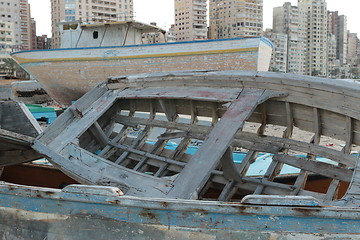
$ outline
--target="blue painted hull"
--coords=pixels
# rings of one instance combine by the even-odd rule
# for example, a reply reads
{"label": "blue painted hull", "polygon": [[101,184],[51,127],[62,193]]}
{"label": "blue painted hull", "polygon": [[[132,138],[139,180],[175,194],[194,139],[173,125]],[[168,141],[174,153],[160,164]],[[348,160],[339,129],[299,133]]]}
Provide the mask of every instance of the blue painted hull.
{"label": "blue painted hull", "polygon": [[0,186],[0,235],[5,239],[297,239],[305,236],[310,239],[339,238],[360,239],[360,212],[358,208],[328,207],[302,207],[249,205],[237,203],[210,202],[186,200],[158,199],[143,199],[132,197],[92,192],[68,192],[66,189],[62,190],[42,188],[35,188],[5,184]]}

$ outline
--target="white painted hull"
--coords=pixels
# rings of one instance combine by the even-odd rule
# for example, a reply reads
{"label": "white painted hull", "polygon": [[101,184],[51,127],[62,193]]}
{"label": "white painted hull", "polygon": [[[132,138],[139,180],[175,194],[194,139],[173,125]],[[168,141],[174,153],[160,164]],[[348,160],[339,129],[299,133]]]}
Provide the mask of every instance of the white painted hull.
{"label": "white painted hull", "polygon": [[44,88],[52,98],[61,104],[69,105],[72,101],[76,100],[100,82],[104,81],[111,76],[168,71],[201,70],[247,70],[268,71],[273,45],[266,38],[248,38],[246,39],[233,39],[161,44],[114,47],[106,47],[28,51],[15,53],[11,56],[27,71],[42,84]]}

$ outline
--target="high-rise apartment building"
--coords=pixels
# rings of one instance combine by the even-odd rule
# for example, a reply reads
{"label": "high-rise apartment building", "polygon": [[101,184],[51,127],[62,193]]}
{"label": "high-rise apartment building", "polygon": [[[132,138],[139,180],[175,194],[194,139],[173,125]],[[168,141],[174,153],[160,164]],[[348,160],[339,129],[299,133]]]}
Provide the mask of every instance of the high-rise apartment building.
{"label": "high-rise apartment building", "polygon": [[327,4],[325,0],[298,0],[298,6],[300,11],[304,12],[305,16],[306,36],[306,59],[305,74],[309,75],[322,76],[327,76],[327,42],[328,40],[327,35],[328,31],[327,8]]}
{"label": "high-rise apartment building", "polygon": [[126,20],[133,20],[133,0],[60,0],[51,0],[52,32],[54,49],[60,47],[60,32],[57,23],[64,21],[77,21],[77,20],[85,22],[110,22]]}
{"label": "high-rise apartment building", "polygon": [[358,54],[359,44],[359,40],[356,33],[348,33],[348,44],[347,55],[348,59],[347,62],[351,65],[357,65],[358,63]]}
{"label": "high-rise apartment building", "polygon": [[287,71],[288,46],[288,35],[283,33],[276,33],[271,30],[267,29],[264,33],[264,37],[268,38],[274,45],[274,48],[272,52],[271,60],[269,70],[275,72],[281,72],[286,73]]}
{"label": "high-rise apartment building", "polygon": [[36,20],[35,22],[34,18],[31,18],[31,27],[30,31],[31,30],[30,34],[31,40],[31,44],[30,49],[37,49],[37,42],[36,27]]}
{"label": "high-rise apartment building", "polygon": [[206,17],[207,7],[207,0],[175,0],[175,20],[174,33],[177,41],[185,41],[200,40],[207,39],[207,21]]}
{"label": "high-rise apartment building", "polygon": [[[273,32],[280,34],[287,34],[287,52],[286,72],[297,74],[305,74],[305,69],[306,61],[305,56],[306,46],[306,35],[305,16],[304,12],[300,11],[297,6],[292,6],[290,2],[285,2],[282,7],[277,7],[273,9]],[[276,51],[276,45],[275,48]]]}
{"label": "high-rise apartment building", "polygon": [[41,36],[37,36],[37,49],[50,49],[51,47],[51,38],[48,38],[47,35],[43,35]]}
{"label": "high-rise apartment building", "polygon": [[341,64],[346,64],[347,60],[347,54],[348,36],[347,21],[347,17],[344,15],[339,15],[338,18],[336,25],[336,29],[337,33],[336,32],[337,40],[337,59],[339,59]]}
{"label": "high-rise apartment building", "polygon": [[14,24],[11,22],[6,22],[0,21],[0,59],[9,57],[9,55],[13,50],[15,45],[15,41],[14,32],[15,34],[14,28]]}
{"label": "high-rise apartment building", "polygon": [[346,64],[348,59],[347,55],[348,41],[347,17],[344,15],[340,15],[339,16],[338,11],[328,11],[328,32],[335,35],[336,37],[337,45],[336,56],[340,63],[342,65]]}
{"label": "high-rise apartment building", "polygon": [[336,56],[337,43],[335,34],[329,33],[328,34],[327,52],[328,54],[327,59],[328,73],[328,77],[335,77],[339,74],[338,70],[339,72],[340,63]]}
{"label": "high-rise apartment building", "polygon": [[219,39],[241,37],[251,37],[258,36],[262,33],[263,23],[263,0],[209,0],[210,2],[209,6],[210,34],[209,34],[211,39]]}
{"label": "high-rise apartment building", "polygon": [[13,23],[13,31],[14,31],[13,35],[15,42],[14,42],[13,50],[27,49],[31,49],[32,44],[31,33],[31,26],[30,5],[28,4],[28,0],[0,0],[0,21],[4,23]]}

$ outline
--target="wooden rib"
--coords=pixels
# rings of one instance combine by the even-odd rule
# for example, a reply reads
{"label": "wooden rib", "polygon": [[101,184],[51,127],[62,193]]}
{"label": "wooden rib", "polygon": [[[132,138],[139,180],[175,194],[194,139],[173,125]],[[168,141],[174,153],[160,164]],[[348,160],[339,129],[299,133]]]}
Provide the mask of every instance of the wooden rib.
{"label": "wooden rib", "polygon": [[[241,176],[245,176],[251,164],[255,162],[255,161],[258,156],[259,152],[251,150],[249,150],[239,166],[237,167],[237,171]],[[259,135],[263,135],[266,128],[267,120],[266,107],[266,103],[264,103],[260,105],[260,110],[262,117],[262,119],[261,124],[257,131],[258,136]]]}
{"label": "wooden rib", "polygon": [[294,122],[294,118],[291,106],[289,102],[285,102],[286,116],[286,129],[283,134],[283,138],[290,139],[293,133]]}
{"label": "wooden rib", "polygon": [[[262,179],[261,177],[261,182],[270,181],[270,182],[273,181],[273,180],[278,173],[275,171],[278,169],[278,165],[281,164],[277,161],[276,161],[273,159],[268,168],[266,172],[263,177]],[[254,192],[255,195],[258,195],[262,193],[264,189],[265,185],[258,185]]]}
{"label": "wooden rib", "polygon": [[133,153],[144,157],[149,158],[155,159],[166,163],[178,164],[179,166],[179,162],[172,159],[160,156],[147,152],[142,151],[122,144],[115,144],[109,141],[108,144],[112,146],[127,152]]}
{"label": "wooden rib", "polygon": [[[304,152],[308,152],[314,155],[330,159],[337,162],[345,164],[353,168],[356,164],[357,160],[355,156],[344,154],[342,152],[322,146],[312,144],[291,139],[282,138],[271,136],[258,136],[257,134],[246,132],[238,132],[236,135],[232,145],[238,147],[242,147],[256,151],[276,154],[280,149],[284,149],[288,148],[297,151]],[[212,129],[212,127],[208,126],[183,123],[173,122],[168,122],[160,120],[150,120],[133,117],[135,118],[119,115],[114,117],[116,122],[125,125],[131,124],[151,125],[151,126],[167,128],[182,131],[187,131],[189,136],[200,140],[204,140]]]}
{"label": "wooden rib", "polygon": [[215,126],[217,124],[219,117],[217,109],[217,103],[215,102],[213,103],[212,104],[212,126]]}
{"label": "wooden rib", "polygon": [[[191,139],[192,138],[188,137],[187,132],[183,132],[187,134],[182,137],[184,137],[180,143],[177,147],[171,154],[169,157],[176,160],[180,160],[187,148],[191,141]],[[194,124],[198,122],[197,111],[196,106],[194,101],[190,101],[190,105],[191,117],[190,124]],[[157,172],[155,174],[156,177],[160,177],[166,174],[167,172],[168,163],[159,168]]]}
{"label": "wooden rib", "polygon": [[[121,143],[125,140],[130,128],[128,123],[127,125],[123,124],[123,126],[119,133],[116,135],[112,141],[112,142],[117,143]],[[114,149],[110,146],[106,146],[98,155],[103,158],[107,159],[117,151],[117,149]],[[135,101],[131,101],[130,104],[130,108],[128,117],[133,117],[135,113],[136,109],[136,107],[135,103],[132,103]],[[121,109],[119,111],[121,114]],[[121,116],[120,113],[119,116]]]}
{"label": "wooden rib", "polygon": [[[314,130],[314,135],[310,141],[311,144],[317,145],[320,143],[321,133],[321,120],[318,109],[313,107]],[[300,191],[300,189],[304,188],[305,185],[308,177],[309,172],[303,169],[302,168],[294,184],[294,191],[290,194],[293,195],[297,195]],[[308,158],[311,159],[315,160],[316,159],[316,155],[309,153],[308,154]],[[317,172],[316,169],[312,169],[312,172]]]}
{"label": "wooden rib", "polygon": [[[262,180],[273,181],[273,180],[278,173],[280,173],[281,169],[283,165],[282,163],[276,162],[273,158],[272,162],[267,170],[267,171],[262,179]],[[267,117],[266,111],[266,107],[264,105],[261,109],[262,117],[262,124],[259,129],[258,131],[259,135],[261,133],[262,135],[266,127]],[[264,188],[264,185],[259,185],[256,189],[254,193],[255,194],[261,194]]]}
{"label": "wooden rib", "polygon": [[[268,181],[273,181],[276,175],[280,173],[283,166],[283,163],[276,161],[273,157],[273,159],[262,179]],[[293,120],[293,115],[290,103],[286,102],[285,105],[287,123],[287,127],[283,134],[283,138],[286,139],[290,138],[292,135],[293,129],[294,123],[293,125],[294,118]],[[255,189],[254,194],[260,194],[262,193],[264,189],[264,185],[260,185]],[[288,148],[282,148],[281,151],[286,153],[288,152]]]}
{"label": "wooden rib", "polygon": [[91,134],[93,135],[96,140],[100,145],[103,148],[107,146],[108,138],[104,132],[101,128],[97,121],[89,128]]}
{"label": "wooden rib", "polygon": [[[347,116],[346,119],[346,141],[345,145],[342,150],[343,153],[346,154],[350,154],[351,152],[353,140],[353,122],[352,118]],[[337,179],[333,179],[328,189],[326,194],[325,199],[329,201],[337,199],[339,187],[340,187],[340,181]],[[346,168],[346,165],[342,164],[339,164],[339,167]]]}
{"label": "wooden rib", "polygon": [[[206,140],[193,156],[189,162],[174,181],[174,186],[169,193],[169,196],[177,198],[193,199],[198,197],[199,190],[203,188],[211,175],[211,171],[219,164],[221,158],[224,154],[226,150],[230,145],[239,129],[243,126],[245,122],[250,116],[258,105],[263,102],[262,96],[265,90],[249,89],[244,89],[236,100],[233,101],[222,117],[218,124],[216,124]],[[210,148],[214,151],[209,151]]]}
{"label": "wooden rib", "polygon": [[[166,100],[160,99],[158,100],[162,109],[165,114],[168,121],[171,122],[177,122],[179,118],[179,117],[176,111],[176,105],[174,100]],[[153,146],[150,150],[149,152],[153,154],[155,154],[160,153],[165,146],[167,144],[168,140],[163,140],[159,139]],[[145,157],[140,161],[139,161],[133,169],[133,170],[138,171],[144,171],[146,167],[146,162],[149,158]],[[172,133],[174,129],[166,129],[166,133]]]}
{"label": "wooden rib", "polygon": [[249,150],[246,155],[242,161],[238,167],[237,165],[237,171],[241,176],[245,176],[251,164],[254,163],[258,156],[258,152],[257,151]]}
{"label": "wooden rib", "polygon": [[228,182],[223,189],[219,197],[218,196],[218,201],[229,201],[236,192],[239,189],[236,186],[236,181],[234,180],[229,180]]}
{"label": "wooden rib", "polygon": [[[131,144],[130,147],[132,148],[136,148],[140,145],[142,145],[147,138],[151,132],[152,128],[151,126],[146,126],[142,132]],[[150,101],[150,114],[149,119],[154,119],[156,115],[156,107],[154,103],[153,105],[153,101]],[[121,164],[126,158],[129,154],[129,152],[124,152],[116,159],[115,163],[117,164]]]}
{"label": "wooden rib", "polygon": [[291,156],[283,154],[279,154],[274,156],[275,160],[289,165],[298,168],[305,170],[303,171],[308,171],[315,172],[320,175],[335,179],[342,180],[340,181],[350,182],[353,174],[353,170],[349,169],[346,169],[342,167],[318,161],[311,160],[307,158],[301,157]]}

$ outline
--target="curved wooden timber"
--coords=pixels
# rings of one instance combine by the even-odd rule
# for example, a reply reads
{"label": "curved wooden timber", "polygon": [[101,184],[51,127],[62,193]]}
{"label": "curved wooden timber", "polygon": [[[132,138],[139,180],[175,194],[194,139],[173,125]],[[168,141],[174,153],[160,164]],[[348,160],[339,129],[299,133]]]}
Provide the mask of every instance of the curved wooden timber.
{"label": "curved wooden timber", "polygon": [[[360,184],[358,156],[360,140],[359,84],[355,82],[276,73],[229,71],[222,72],[210,71],[189,71],[114,77],[99,85],[80,99],[61,115],[57,121],[36,140],[34,148],[44,155],[64,172],[81,183],[114,186],[119,187],[124,194],[131,196],[229,201],[239,201],[246,195],[286,195],[315,197],[318,201],[332,204],[359,204]],[[322,176],[332,180],[322,191],[304,190],[308,177],[314,175]],[[271,160],[263,163],[265,170],[257,176],[250,176],[248,172],[265,153],[271,156]],[[298,178],[291,184],[282,183],[281,178],[290,166]],[[338,190],[341,183],[350,185],[344,197],[339,201]],[[195,153],[190,153],[189,148],[195,142],[202,142]],[[234,163],[233,157],[240,152],[245,156],[240,163]],[[168,147],[171,142],[176,143],[174,148]]]}

